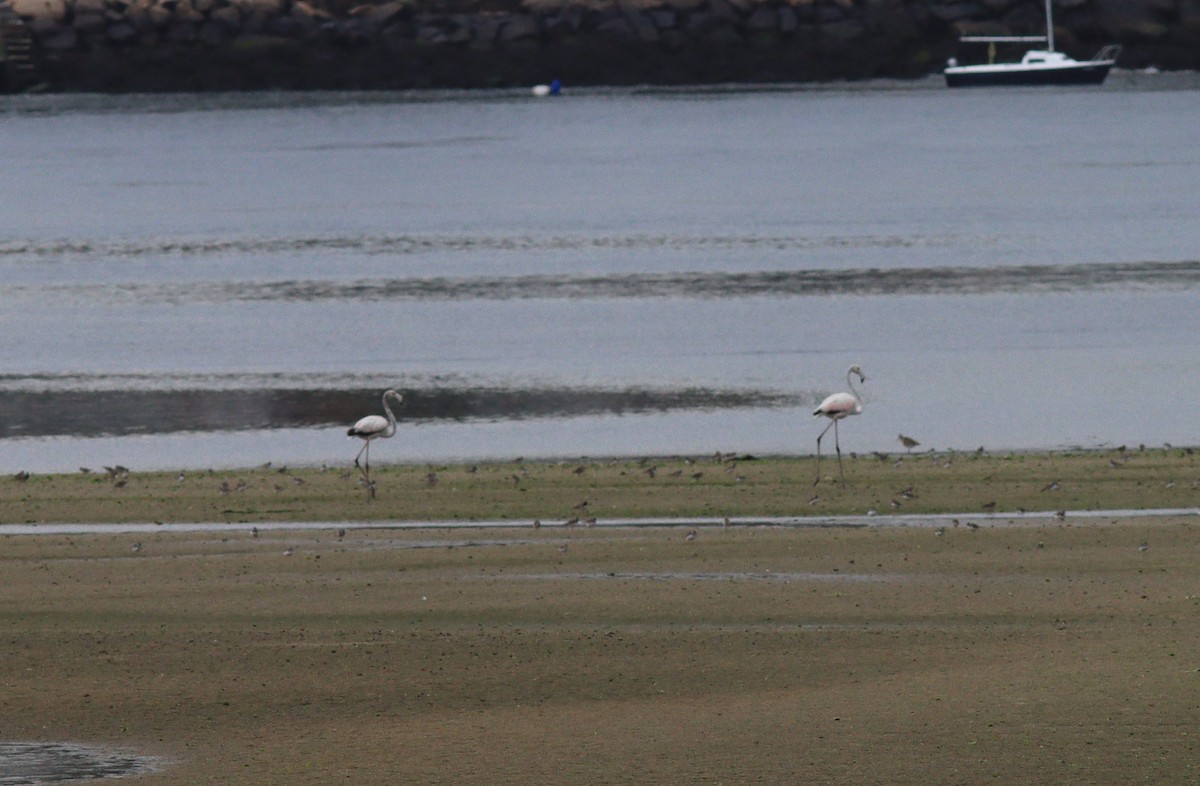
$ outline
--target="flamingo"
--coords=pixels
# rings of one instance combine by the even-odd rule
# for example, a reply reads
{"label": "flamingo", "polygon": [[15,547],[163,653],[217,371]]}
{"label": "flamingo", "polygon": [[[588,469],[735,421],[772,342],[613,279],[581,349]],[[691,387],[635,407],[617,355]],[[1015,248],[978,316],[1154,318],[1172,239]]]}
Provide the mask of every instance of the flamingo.
{"label": "flamingo", "polygon": [[835,429],[835,447],[837,452],[841,477],[844,483],[844,470],[842,464],[837,424],[841,419],[861,413],[863,408],[862,401],[852,382],[852,376],[857,375],[861,383],[865,383],[865,377],[859,365],[853,365],[847,370],[846,380],[851,392],[842,392],[833,394],[825,398],[813,412],[813,416],[823,416],[829,418],[830,422],[817,438],[817,474],[814,486],[820,482],[820,448],[821,440],[831,426]]}
{"label": "flamingo", "polygon": [[[369,447],[372,440],[379,438],[390,438],[395,434],[397,423],[395,416],[388,404],[389,398],[395,398],[397,405],[403,404],[403,396],[394,389],[387,389],[382,396],[382,402],[386,417],[375,415],[366,416],[357,421],[347,432],[348,436],[357,437],[365,441],[354,461],[355,466],[360,468],[370,488],[369,469]],[[365,455],[364,465],[360,465],[359,459]]]}

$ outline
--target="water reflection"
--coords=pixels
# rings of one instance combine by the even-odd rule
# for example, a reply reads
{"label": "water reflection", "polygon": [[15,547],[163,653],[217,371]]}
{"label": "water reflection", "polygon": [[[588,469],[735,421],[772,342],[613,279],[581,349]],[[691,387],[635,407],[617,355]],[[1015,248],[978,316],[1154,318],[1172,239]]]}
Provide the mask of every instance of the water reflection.
{"label": "water reflection", "polygon": [[756,235],[702,236],[666,234],[618,235],[333,235],[277,237],[154,239],[125,241],[105,240],[33,240],[0,242],[0,259],[62,260],[76,258],[90,259],[170,256],[201,256],[235,254],[285,254],[311,252],[350,251],[367,254],[405,255],[453,252],[519,252],[633,250],[787,250],[835,248],[863,248],[929,247],[961,244],[965,239],[957,235],[761,236]]}
{"label": "water reflection", "polygon": [[994,294],[1077,292],[1129,289],[1180,291],[1200,287],[1200,261],[1095,264],[1031,265],[1004,267],[857,268],[834,270],[775,270],[744,272],[635,273],[596,275],[539,275],[361,279],[345,282],[325,280],[241,281],[162,283],[79,284],[8,288],[10,292],[36,292],[82,300],[127,300],[142,303],[226,302],[241,301],[289,302],[431,300],[595,299],[690,297],[705,299],[768,296]]}
{"label": "water reflection", "polygon": [[0,742],[0,786],[35,786],[42,784],[125,777],[154,770],[156,762],[151,758],[93,747],[51,742]]}
{"label": "water reflection", "polygon": [[[65,436],[84,437],[321,427],[348,424],[380,409],[379,390],[263,389],[111,390],[0,390],[0,409],[6,416],[0,423],[0,438]],[[405,389],[405,404],[398,414],[403,422],[467,421],[662,413],[669,411],[794,406],[800,398],[794,394],[696,388],[669,390],[650,389],[518,388],[429,388]]]}

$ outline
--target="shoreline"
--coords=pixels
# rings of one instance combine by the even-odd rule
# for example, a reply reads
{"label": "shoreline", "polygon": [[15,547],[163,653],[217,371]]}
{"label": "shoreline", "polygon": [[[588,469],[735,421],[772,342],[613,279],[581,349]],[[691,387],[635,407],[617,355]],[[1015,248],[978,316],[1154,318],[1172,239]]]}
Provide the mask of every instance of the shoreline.
{"label": "shoreline", "polygon": [[822,459],[818,484],[816,457],[760,457],[728,454],[700,457],[553,460],[450,464],[375,465],[370,472],[376,491],[372,499],[359,471],[351,467],[278,467],[270,465],[234,470],[135,472],[122,467],[60,475],[15,474],[0,479],[0,525],[160,523],[204,523],[250,525],[271,522],[489,522],[495,525],[580,525],[627,521],[815,520],[852,517],[861,522],[893,515],[1023,516],[1046,510],[1060,516],[1137,510],[1192,511],[1200,500],[1200,460],[1191,447],[1133,450],[1054,451],[998,454],[948,453],[851,455],[845,458],[845,483],[832,456]]}

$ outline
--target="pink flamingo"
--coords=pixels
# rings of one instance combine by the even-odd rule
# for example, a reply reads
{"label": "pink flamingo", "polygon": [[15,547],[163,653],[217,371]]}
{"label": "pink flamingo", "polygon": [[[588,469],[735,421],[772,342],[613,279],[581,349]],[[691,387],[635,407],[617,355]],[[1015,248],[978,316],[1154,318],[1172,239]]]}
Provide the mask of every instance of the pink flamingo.
{"label": "pink flamingo", "polygon": [[[355,458],[354,463],[362,472],[364,479],[367,484],[370,497],[374,496],[373,491],[374,487],[369,475],[369,448],[371,441],[377,438],[391,438],[396,432],[397,422],[394,414],[388,404],[389,398],[394,398],[398,405],[403,404],[403,396],[395,390],[389,389],[383,393],[382,399],[383,407],[387,417],[376,415],[371,415],[361,418],[348,430],[347,435],[364,440],[364,444]],[[365,467],[359,464],[359,459],[365,455]]]}
{"label": "pink flamingo", "polygon": [[861,383],[865,383],[865,377],[859,365],[854,365],[849,368],[846,378],[851,392],[839,392],[826,397],[813,412],[813,416],[823,416],[829,418],[830,422],[817,438],[817,473],[814,485],[820,482],[820,450],[821,440],[832,425],[835,432],[835,446],[837,453],[841,478],[844,483],[844,476],[837,425],[840,420],[850,416],[860,414],[863,409],[862,401],[852,382],[852,376],[857,375]]}

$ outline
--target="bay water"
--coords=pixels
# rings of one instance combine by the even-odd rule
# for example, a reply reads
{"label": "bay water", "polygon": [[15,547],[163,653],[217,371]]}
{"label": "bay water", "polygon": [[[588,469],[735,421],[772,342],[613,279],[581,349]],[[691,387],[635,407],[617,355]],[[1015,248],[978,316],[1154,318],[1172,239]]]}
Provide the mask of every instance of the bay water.
{"label": "bay water", "polygon": [[847,367],[862,365],[864,413],[839,429],[844,451],[902,451],[897,434],[912,435],[924,451],[1200,444],[1200,145],[1200,87],[1192,77],[1122,73],[1101,87],[949,91],[936,81],[761,88],[573,90],[545,99],[524,91],[136,96],[20,96],[0,98],[0,186],[0,472],[48,472],[120,464],[136,470],[241,466],[348,464],[359,447],[344,432],[361,415],[381,412],[379,395],[391,386],[406,394],[398,435],[371,450],[376,462],[734,453],[810,454],[823,424],[809,413],[824,395],[844,389]]}

